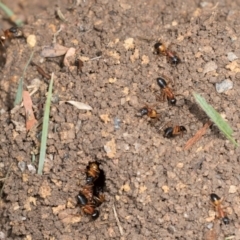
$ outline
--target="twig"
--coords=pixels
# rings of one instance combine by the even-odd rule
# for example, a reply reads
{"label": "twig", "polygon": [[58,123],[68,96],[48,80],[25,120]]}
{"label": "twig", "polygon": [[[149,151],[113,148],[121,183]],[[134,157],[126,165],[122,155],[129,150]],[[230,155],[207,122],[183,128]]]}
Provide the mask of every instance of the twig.
{"label": "twig", "polygon": [[57,42],[56,38],[63,29],[64,28],[63,25],[60,25],[60,27],[58,31],[54,34],[52,43],[55,44]]}
{"label": "twig", "polygon": [[36,66],[36,68],[39,74],[46,78],[46,79],[50,80],[51,79],[51,75],[45,72],[40,66],[35,63],[36,62],[31,61],[31,65]]}
{"label": "twig", "polygon": [[196,134],[186,142],[184,149],[185,150],[187,150],[191,148],[196,142],[200,140],[202,136],[206,133],[206,131],[213,123],[210,121],[208,121],[202,128],[198,130]]}
{"label": "twig", "polygon": [[88,60],[91,61],[96,60],[101,58],[103,56],[97,56],[99,57],[95,57]]}
{"label": "twig", "polygon": [[67,22],[67,20],[61,11],[60,7],[58,6],[56,9],[56,13],[60,20],[64,21],[62,22]]}
{"label": "twig", "polygon": [[6,180],[8,177],[10,173],[11,168],[13,164],[12,162],[11,165],[10,165],[5,178],[1,179],[1,180],[5,179],[5,180],[2,187],[0,191],[0,199],[2,196],[3,191],[6,181]]}
{"label": "twig", "polygon": [[121,225],[116,211],[115,206],[113,203],[113,207],[114,215],[116,219],[119,230],[121,235],[123,236],[124,235],[122,226]]}

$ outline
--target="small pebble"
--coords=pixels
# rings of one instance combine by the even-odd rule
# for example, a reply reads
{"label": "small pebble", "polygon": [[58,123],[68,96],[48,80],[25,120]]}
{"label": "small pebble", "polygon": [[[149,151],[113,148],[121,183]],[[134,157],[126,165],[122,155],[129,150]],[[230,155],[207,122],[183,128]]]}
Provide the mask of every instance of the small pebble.
{"label": "small pebble", "polygon": [[209,61],[211,62],[206,63],[204,67],[203,72],[204,74],[215,70],[218,68],[217,64],[213,61]]}
{"label": "small pebble", "polygon": [[36,169],[35,166],[34,166],[31,164],[27,165],[27,166],[30,173],[35,174],[36,173]]}
{"label": "small pebble", "polygon": [[224,80],[220,83],[216,83],[216,90],[218,93],[222,93],[233,88],[233,82],[231,80],[227,79]]}
{"label": "small pebble", "polygon": [[168,230],[169,233],[174,234],[176,232],[176,228],[172,225],[170,225],[167,230]]}
{"label": "small pebble", "polygon": [[27,42],[30,47],[34,47],[36,44],[36,36],[34,35],[29,35],[27,38]]}
{"label": "small pebble", "polygon": [[22,161],[21,160],[18,164],[19,169],[23,172],[25,171],[26,167],[26,163]]}
{"label": "small pebble", "polygon": [[210,229],[214,228],[213,227],[213,223],[212,222],[208,224],[207,223],[207,228]]}
{"label": "small pebble", "polygon": [[0,115],[5,113],[6,111],[3,109],[0,110]]}
{"label": "small pebble", "polygon": [[114,129],[116,130],[120,129],[120,125],[121,121],[119,118],[115,117],[114,120]]}
{"label": "small pebble", "polygon": [[237,189],[237,187],[233,185],[231,185],[229,189],[229,193],[232,193],[230,194],[236,193]]}
{"label": "small pebble", "polygon": [[209,7],[210,3],[205,1],[201,2],[200,1],[200,5],[202,8]]}
{"label": "small pebble", "polygon": [[233,61],[239,58],[232,52],[229,52],[227,55],[229,61]]}
{"label": "small pebble", "polygon": [[1,230],[0,235],[0,239],[5,239],[5,235]]}

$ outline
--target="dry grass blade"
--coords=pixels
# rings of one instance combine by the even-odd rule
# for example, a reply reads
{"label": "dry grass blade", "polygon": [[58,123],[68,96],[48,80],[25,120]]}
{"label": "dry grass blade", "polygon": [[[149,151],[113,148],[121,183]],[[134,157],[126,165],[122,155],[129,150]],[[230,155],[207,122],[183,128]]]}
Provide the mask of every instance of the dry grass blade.
{"label": "dry grass blade", "polygon": [[123,236],[124,234],[123,229],[121,225],[116,211],[115,206],[113,203],[113,207],[114,215],[116,219],[119,230],[121,235]]}
{"label": "dry grass blade", "polygon": [[232,128],[229,125],[222,117],[211,105],[207,103],[205,99],[198,94],[197,93],[193,93],[194,97],[196,101],[204,111],[209,117],[212,121],[227,138],[237,147],[238,145],[238,143],[234,140],[232,136],[233,132]]}
{"label": "dry grass blade", "polygon": [[201,139],[201,137],[205,134],[207,129],[213,124],[211,123],[213,122],[209,121],[200,129],[199,129],[195,135],[187,141],[185,145],[184,150],[187,150],[191,148],[195,143]]}
{"label": "dry grass blade", "polygon": [[26,115],[26,130],[28,131],[33,128],[33,127],[37,122],[37,120],[36,120],[34,115],[33,108],[32,100],[28,91],[23,91],[23,104],[25,109]]}
{"label": "dry grass blade", "polygon": [[46,154],[47,136],[48,132],[49,120],[50,108],[52,95],[53,83],[54,73],[52,73],[52,74],[49,87],[47,98],[45,106],[43,121],[43,125],[41,141],[40,152],[38,170],[38,174],[42,174],[44,163],[45,158]]}

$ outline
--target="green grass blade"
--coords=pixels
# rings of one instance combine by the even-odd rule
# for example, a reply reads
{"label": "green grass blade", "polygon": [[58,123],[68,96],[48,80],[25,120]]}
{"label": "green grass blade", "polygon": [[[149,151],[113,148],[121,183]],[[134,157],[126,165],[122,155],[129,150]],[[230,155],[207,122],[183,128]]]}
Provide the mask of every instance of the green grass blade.
{"label": "green grass blade", "polygon": [[0,8],[4,11],[8,18],[10,18],[10,20],[14,22],[18,27],[19,25],[19,27],[23,25],[23,24],[22,20],[16,19],[16,17],[13,11],[6,6],[6,5],[1,2],[0,3]]}
{"label": "green grass blade", "polygon": [[49,122],[49,118],[51,101],[52,95],[53,83],[54,73],[52,73],[52,74],[49,87],[47,98],[45,106],[43,121],[43,126],[41,140],[40,152],[38,170],[38,174],[42,174],[46,152],[47,139]]}
{"label": "green grass blade", "polygon": [[198,94],[197,93],[193,93],[194,97],[196,101],[208,116],[216,125],[223,134],[224,134],[237,148],[238,144],[232,137],[233,131],[231,127],[229,125],[214,108],[206,102],[206,100]]}
{"label": "green grass blade", "polygon": [[21,77],[18,84],[18,87],[14,103],[14,107],[15,106],[21,103],[22,101],[23,86],[23,77]]}
{"label": "green grass blade", "polygon": [[25,66],[23,73],[19,81],[18,87],[14,103],[14,107],[15,106],[21,103],[22,100],[23,86],[24,77],[27,69],[32,59],[34,52],[34,50],[31,54],[27,63]]}

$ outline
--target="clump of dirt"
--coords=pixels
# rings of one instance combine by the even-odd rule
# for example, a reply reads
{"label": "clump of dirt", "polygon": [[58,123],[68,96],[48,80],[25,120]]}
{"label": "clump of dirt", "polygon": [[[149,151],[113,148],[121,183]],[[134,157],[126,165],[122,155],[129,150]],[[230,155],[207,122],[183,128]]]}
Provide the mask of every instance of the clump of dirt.
{"label": "clump of dirt", "polygon": [[[240,240],[239,223],[239,150],[223,137],[215,127],[207,130],[204,136],[190,150],[183,150],[185,143],[209,120],[196,104],[192,95],[192,90],[198,92],[225,117],[234,130],[234,137],[239,140],[239,62],[238,58],[231,61],[228,57],[229,52],[239,56],[239,5],[230,1],[223,2],[163,1],[130,1],[89,0],[75,2],[79,5],[74,7],[66,0],[56,7],[59,2],[34,1],[28,5],[23,1],[13,1],[8,5],[18,15],[22,14],[26,22],[23,30],[26,38],[30,35],[35,36],[37,45],[33,48],[23,39],[13,39],[6,50],[6,66],[2,69],[0,106],[1,112],[0,183],[3,188],[1,202],[1,239],[96,239],[210,239],[223,239],[228,235]],[[55,78],[47,146],[47,152],[43,175],[36,175],[37,161],[32,161],[32,156],[38,156],[39,141],[41,134],[41,125],[32,132],[27,132],[25,128],[26,114],[22,107],[12,110],[19,79],[33,49],[34,53],[33,61],[48,74],[54,72]],[[106,201],[100,206],[100,217],[95,221],[81,213],[81,209],[77,205],[76,196],[85,182],[84,170],[91,161],[99,161],[106,176]],[[37,90],[32,96],[34,114],[39,123],[42,119],[49,81],[38,72],[36,66],[29,65],[24,78],[24,89],[39,82]],[[75,49],[76,55],[68,59],[69,65],[64,66],[64,56],[45,58],[41,56],[43,47],[53,44],[54,35],[57,44]],[[161,93],[156,79],[161,76],[166,78],[177,99],[176,106],[169,105],[167,101],[159,101],[156,96]],[[210,203],[210,193],[215,193],[224,199],[223,204],[230,220],[230,225],[222,225]],[[181,63],[175,66],[170,64],[165,56],[156,56],[153,47],[159,39],[181,58]],[[154,124],[149,123],[147,116],[139,119],[138,110],[147,105],[151,106],[159,112],[161,118]],[[168,124],[184,126],[187,131],[184,135],[169,139],[163,137],[163,131]],[[226,79],[233,81],[233,88],[223,93],[217,93],[214,85]],[[91,111],[81,110],[65,101],[82,102],[92,107]],[[78,58],[83,62],[80,71],[74,63]],[[58,8],[64,16],[63,22],[56,13]],[[6,21],[3,29],[10,27]],[[114,213],[113,206],[115,206],[117,217]],[[9,170],[9,175],[4,179]]]}

